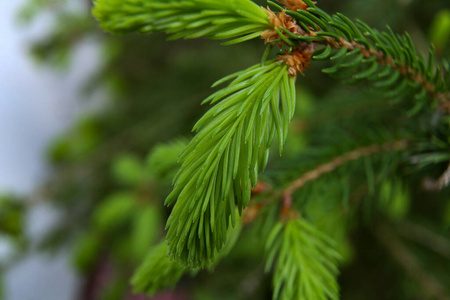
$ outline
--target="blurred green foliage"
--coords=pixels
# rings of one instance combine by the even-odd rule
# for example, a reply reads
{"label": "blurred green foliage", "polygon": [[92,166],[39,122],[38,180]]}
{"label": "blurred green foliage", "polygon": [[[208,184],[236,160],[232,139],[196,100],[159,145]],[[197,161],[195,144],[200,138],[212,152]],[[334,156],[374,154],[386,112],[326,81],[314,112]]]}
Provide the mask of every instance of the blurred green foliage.
{"label": "blurred green foliage", "polygon": [[5,235],[12,238],[17,239],[23,234],[24,225],[23,214],[24,210],[23,203],[19,202],[21,201],[15,197],[10,196],[0,195],[0,208],[1,206],[0,215],[0,234]]}
{"label": "blurred green foliage", "polygon": [[13,195],[7,194],[2,194],[0,197],[0,242],[2,245],[3,249],[7,249],[6,254],[4,250],[0,259],[0,299],[7,299],[7,295],[5,295],[4,276],[5,272],[18,260],[27,248],[28,242],[25,230],[25,220],[27,211],[27,207],[23,199]]}
{"label": "blurred green foliage", "polygon": [[450,39],[450,10],[447,9],[439,12],[436,16],[430,28],[430,39],[437,49],[438,53],[445,51]]}

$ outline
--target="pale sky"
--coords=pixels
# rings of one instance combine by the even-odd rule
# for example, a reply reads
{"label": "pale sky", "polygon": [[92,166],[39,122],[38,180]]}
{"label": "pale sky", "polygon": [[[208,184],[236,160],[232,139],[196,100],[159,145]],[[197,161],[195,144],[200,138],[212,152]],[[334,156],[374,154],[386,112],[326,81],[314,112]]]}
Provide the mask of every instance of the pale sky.
{"label": "pale sky", "polygon": [[[51,26],[51,16],[40,17],[29,28],[18,26],[16,19],[17,11],[26,0],[0,0],[0,192],[12,192],[24,195],[31,193],[37,184],[45,178],[47,168],[44,160],[46,147],[51,140],[70,126],[83,109],[82,100],[78,99],[77,92],[83,79],[98,66],[98,53],[95,42],[86,42],[77,50],[73,65],[67,74],[62,72],[57,73],[45,67],[37,65],[28,55],[28,47],[30,41],[44,35]],[[53,256],[34,255],[24,260],[6,276],[6,300],[72,300],[77,284],[76,276],[72,273],[67,253]],[[47,207],[38,207],[31,212],[27,224],[29,235],[40,235],[48,229],[57,217],[53,211]],[[5,250],[0,242],[0,255]]]}
{"label": "pale sky", "polygon": [[[77,90],[79,86],[80,79],[85,76],[87,67],[96,65],[91,62],[75,64],[84,68],[74,68],[67,75],[63,72],[57,73],[34,62],[28,55],[28,45],[32,40],[44,35],[51,26],[51,20],[47,17],[37,19],[30,28],[19,26],[15,17],[24,0],[13,1],[0,1],[0,190],[26,192],[31,191],[37,182],[45,176],[45,171],[43,158],[46,145],[54,136],[68,126],[79,112],[81,101],[77,100]],[[78,53],[77,59],[89,59],[87,53],[92,52],[89,45],[85,45]]]}

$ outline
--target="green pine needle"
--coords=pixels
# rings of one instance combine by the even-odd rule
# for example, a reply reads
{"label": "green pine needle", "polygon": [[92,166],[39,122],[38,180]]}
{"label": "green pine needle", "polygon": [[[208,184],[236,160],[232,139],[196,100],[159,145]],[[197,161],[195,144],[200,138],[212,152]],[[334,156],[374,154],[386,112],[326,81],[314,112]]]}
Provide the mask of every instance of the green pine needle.
{"label": "green pine needle", "polygon": [[152,296],[158,291],[174,286],[185,272],[185,269],[175,262],[169,260],[166,256],[167,250],[167,246],[164,241],[152,249],[145,260],[131,280],[134,292],[139,293],[145,293]]}
{"label": "green pine needle", "polygon": [[170,39],[205,37],[215,39],[235,39],[227,43],[232,44],[258,37],[265,30],[270,28],[267,12],[250,0],[96,0],[93,15],[100,21],[102,27],[107,31],[115,33],[140,32],[140,33],[165,32],[171,35]]}
{"label": "green pine needle", "polygon": [[183,265],[191,268],[204,267],[211,263],[214,256],[223,246],[226,240],[228,226],[236,224],[236,207],[239,213],[249,204],[252,185],[256,187],[258,175],[266,166],[270,147],[274,138],[278,135],[278,143],[281,152],[287,134],[288,126],[295,109],[295,96],[294,77],[288,75],[288,68],[284,63],[271,62],[267,65],[256,65],[226,78],[235,78],[229,85],[215,93],[204,101],[212,103],[220,102],[207,112],[194,127],[197,134],[180,157],[182,164],[181,168],[174,180],[174,189],[166,200],[166,205],[175,205],[167,223],[168,230],[167,239],[169,246],[169,256],[175,259]]}
{"label": "green pine needle", "polygon": [[304,220],[300,219],[291,219],[285,224],[279,223],[274,227],[266,242],[266,250],[268,254],[266,269],[268,272],[274,265],[273,284],[274,288],[273,295],[273,300],[316,300],[339,299],[339,289],[336,278],[338,273],[337,264],[341,256],[334,250],[335,246],[331,239]]}
{"label": "green pine needle", "polygon": [[[167,256],[168,248],[166,242],[161,242],[161,243],[152,248],[152,249],[136,272],[131,281],[134,289],[134,292],[145,293],[151,297],[158,291],[174,287],[184,273],[189,271],[176,262],[170,260]],[[237,241],[240,235],[242,227],[242,220],[238,217],[236,225],[233,229],[231,226],[228,230],[228,234],[229,238],[225,246],[219,254],[215,258],[211,265],[209,266],[209,270],[213,271],[214,267],[219,263],[221,259],[230,253]],[[190,271],[191,275],[194,275],[200,270],[196,269]]]}

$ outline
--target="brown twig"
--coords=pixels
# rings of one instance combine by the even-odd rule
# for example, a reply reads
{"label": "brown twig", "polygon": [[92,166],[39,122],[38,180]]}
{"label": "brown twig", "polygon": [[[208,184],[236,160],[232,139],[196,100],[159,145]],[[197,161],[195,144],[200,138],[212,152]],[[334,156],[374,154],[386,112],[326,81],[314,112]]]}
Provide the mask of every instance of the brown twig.
{"label": "brown twig", "polygon": [[244,225],[246,225],[252,223],[258,216],[259,211],[267,204],[267,199],[264,199],[256,203],[254,203],[254,196],[256,196],[264,193],[270,189],[270,185],[260,180],[258,180],[257,186],[252,189],[252,198],[250,202],[250,204],[243,212],[242,220]]}
{"label": "brown twig", "polygon": [[252,223],[258,216],[258,214],[263,207],[267,204],[267,200],[263,200],[255,204],[251,203],[248,207],[244,209],[243,214],[242,221],[244,225],[246,225]]}
{"label": "brown twig", "polygon": [[424,290],[432,299],[443,300],[450,300],[449,295],[445,288],[435,277],[435,276],[422,267],[415,256],[411,253],[407,247],[393,235],[389,229],[381,225],[375,232],[376,235],[379,240],[386,248],[397,262],[405,269],[405,273],[414,278],[422,286]]}
{"label": "brown twig", "polygon": [[[270,199],[279,199],[282,193],[278,190],[273,189],[266,183],[258,181],[256,188],[252,189],[252,198],[248,207],[244,209],[242,217],[243,224],[247,225],[255,221],[259,216],[261,209],[265,207],[269,203]],[[283,203],[280,215],[281,220],[285,221],[293,218],[297,218],[300,214],[299,212],[291,210],[292,205],[293,201],[292,197],[288,198],[283,198]],[[266,197],[259,201],[255,203],[253,197],[269,191],[271,191]]]}
{"label": "brown twig", "polygon": [[408,140],[398,140],[400,141],[389,142],[381,145],[377,144],[360,148],[354,150],[339,156],[326,163],[320,165],[314,169],[305,173],[300,177],[294,181],[284,190],[283,194],[283,198],[287,204],[291,203],[292,195],[295,191],[301,188],[309,182],[317,179],[323,175],[329,173],[333,171],[344,164],[348,162],[356,160],[362,157],[369,156],[376,153],[401,150],[406,148],[408,144]]}
{"label": "brown twig", "polygon": [[284,195],[283,193],[283,204],[281,212],[281,219],[285,220],[289,219],[293,202],[293,198],[291,194],[288,194]]}

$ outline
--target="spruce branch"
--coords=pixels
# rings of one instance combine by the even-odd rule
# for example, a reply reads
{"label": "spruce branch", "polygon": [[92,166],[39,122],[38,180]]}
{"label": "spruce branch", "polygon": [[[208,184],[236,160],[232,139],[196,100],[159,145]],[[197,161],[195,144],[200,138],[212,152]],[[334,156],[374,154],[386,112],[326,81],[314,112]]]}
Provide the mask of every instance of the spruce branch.
{"label": "spruce branch", "polygon": [[288,74],[288,66],[280,61],[263,65],[259,64],[229,76],[217,82],[214,86],[229,80],[234,79],[228,86],[209,97],[203,103],[218,103],[204,115],[194,127],[197,134],[180,157],[182,165],[174,180],[174,189],[166,200],[166,205],[176,204],[167,222],[168,234],[169,256],[184,265],[194,268],[207,266],[226,241],[226,232],[229,225],[235,226],[236,210],[241,213],[243,208],[249,205],[251,187],[256,186],[259,173],[266,168],[269,150],[273,140],[277,135],[279,148],[281,153],[287,133],[289,122],[293,116],[295,105],[294,77]]}
{"label": "spruce branch", "polygon": [[93,14],[99,20],[102,27],[108,32],[119,33],[138,32],[142,33],[165,32],[171,35],[170,39],[207,37],[213,39],[233,39],[223,44],[233,44],[259,37],[263,31],[269,27],[267,12],[249,0],[95,0]]}
{"label": "spruce branch", "polygon": [[410,113],[416,113],[427,105],[427,99],[435,101],[443,112],[450,113],[450,101],[449,82],[450,74],[448,64],[436,65],[434,49],[430,48],[428,62],[416,51],[409,34],[402,35],[396,34],[388,27],[388,32],[381,32],[372,28],[360,20],[354,22],[342,14],[330,15],[319,8],[311,1],[299,1],[280,1],[285,7],[269,1],[270,6],[278,13],[269,10],[269,16],[273,29],[263,33],[262,37],[267,43],[284,45],[292,49],[305,44],[310,44],[312,48],[321,48],[312,58],[316,60],[329,60],[335,63],[322,71],[340,78],[348,78],[346,82],[353,83],[363,79],[375,82],[375,87],[384,88],[388,97],[401,98],[411,94],[415,95],[416,102]]}
{"label": "spruce branch", "polygon": [[292,194],[297,190],[302,188],[306,184],[311,181],[313,181],[328,173],[332,172],[341,166],[349,162],[357,160],[363,157],[372,155],[381,152],[387,152],[403,150],[408,146],[408,141],[403,139],[398,141],[383,143],[385,144],[376,144],[359,148],[343,154],[334,158],[329,162],[322,164],[311,170],[303,174],[297,179],[289,184],[284,190],[283,195],[285,206],[289,206],[292,202]]}
{"label": "spruce branch", "polygon": [[266,242],[267,261],[266,266],[266,272],[273,268],[273,284],[274,288],[273,295],[273,300],[312,299],[318,299],[322,300],[339,298],[339,289],[336,278],[338,273],[337,264],[341,256],[335,249],[335,244],[329,237],[318,230],[312,225],[300,218],[293,218],[288,220],[284,223],[280,222],[273,228]]}
{"label": "spruce branch", "polygon": [[[192,270],[184,267],[175,261],[171,260],[167,257],[168,248],[167,243],[163,241],[151,249],[144,261],[136,271],[131,280],[134,292],[145,293],[151,297],[157,292],[169,288],[173,288],[183,275],[190,272],[193,275],[197,274],[199,270],[197,269]],[[209,268],[211,270],[219,263],[222,258],[229,254],[236,243],[240,235],[243,223],[241,218],[239,218],[234,228],[229,227],[228,232],[229,237],[225,246],[215,258]]]}
{"label": "spruce branch", "polygon": [[134,292],[138,293],[143,292],[151,296],[152,296],[158,291],[174,286],[185,272],[186,271],[182,266],[175,262],[171,261],[166,257],[167,249],[167,245],[163,242],[151,249],[148,255],[131,280],[131,284],[133,285]]}

